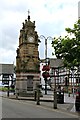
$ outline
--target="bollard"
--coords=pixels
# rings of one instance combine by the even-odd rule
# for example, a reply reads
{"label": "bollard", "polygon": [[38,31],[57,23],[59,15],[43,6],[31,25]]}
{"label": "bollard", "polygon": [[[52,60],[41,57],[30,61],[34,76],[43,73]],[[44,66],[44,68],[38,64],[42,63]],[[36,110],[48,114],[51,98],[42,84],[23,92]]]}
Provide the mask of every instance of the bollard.
{"label": "bollard", "polygon": [[18,101],[18,93],[16,93],[16,98]]}
{"label": "bollard", "polygon": [[37,95],[37,91],[35,89],[34,95],[34,99],[36,102]]}
{"label": "bollard", "polygon": [[40,105],[40,91],[38,87],[37,92],[37,105]]}
{"label": "bollard", "polygon": [[9,87],[8,85],[7,96],[8,98],[9,96]]}
{"label": "bollard", "polygon": [[54,109],[57,109],[57,92],[58,91],[54,90]]}
{"label": "bollard", "polygon": [[7,97],[9,97],[9,80],[8,82],[8,88],[7,93]]}
{"label": "bollard", "polygon": [[68,97],[70,97],[70,91],[68,94]]}
{"label": "bollard", "polygon": [[9,88],[7,92],[7,97],[9,97]]}

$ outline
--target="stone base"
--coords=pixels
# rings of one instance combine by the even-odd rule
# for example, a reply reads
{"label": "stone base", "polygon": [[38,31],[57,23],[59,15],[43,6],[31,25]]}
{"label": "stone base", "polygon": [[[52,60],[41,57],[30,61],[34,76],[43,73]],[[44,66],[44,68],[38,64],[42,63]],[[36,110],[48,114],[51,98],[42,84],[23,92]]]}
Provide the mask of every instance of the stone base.
{"label": "stone base", "polygon": [[34,95],[34,93],[32,92],[19,92],[19,96],[24,97],[33,97]]}
{"label": "stone base", "polygon": [[[35,97],[35,92],[31,91],[26,91],[28,92],[18,92],[18,96],[25,97]],[[43,95],[41,91],[40,92],[40,97],[43,97]]]}

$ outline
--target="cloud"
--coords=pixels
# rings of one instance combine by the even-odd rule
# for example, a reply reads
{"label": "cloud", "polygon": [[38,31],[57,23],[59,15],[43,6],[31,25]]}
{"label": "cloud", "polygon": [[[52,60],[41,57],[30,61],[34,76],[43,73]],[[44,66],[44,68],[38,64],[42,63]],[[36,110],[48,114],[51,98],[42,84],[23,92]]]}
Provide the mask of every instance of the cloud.
{"label": "cloud", "polygon": [[[16,58],[16,50],[18,46],[19,38],[19,33],[22,26],[22,22],[24,22],[27,18],[27,14],[28,8],[30,11],[31,21],[36,21],[36,32],[37,30],[39,37],[41,34],[44,35],[45,37],[49,36],[53,37],[56,35],[61,35],[65,34],[65,27],[72,27],[72,26],[77,19],[78,17],[78,1],[80,0],[69,0],[71,1],[65,0],[34,0],[34,3],[33,0],[0,0],[0,37],[1,35],[0,42],[0,51],[1,57],[0,62],[9,62],[9,63],[13,62]],[[41,40],[42,42],[39,47],[40,54],[40,58],[43,58],[45,55],[45,44],[43,47],[44,41],[45,40]],[[48,56],[51,57],[53,49],[52,47],[51,49],[51,43],[48,42]],[[44,49],[44,53],[42,52]]]}
{"label": "cloud", "polygon": [[7,50],[3,48],[3,50],[1,47],[0,52],[1,53],[3,54],[0,54],[0,63],[11,63],[12,64],[15,60],[16,51],[12,50],[9,50],[5,51]]}

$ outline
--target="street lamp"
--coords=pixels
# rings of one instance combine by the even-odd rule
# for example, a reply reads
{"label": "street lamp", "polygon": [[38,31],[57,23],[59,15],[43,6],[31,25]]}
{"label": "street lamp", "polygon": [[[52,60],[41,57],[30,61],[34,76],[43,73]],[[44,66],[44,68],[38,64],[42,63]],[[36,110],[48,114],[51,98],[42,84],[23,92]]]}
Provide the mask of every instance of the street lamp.
{"label": "street lamp", "polygon": [[47,65],[47,41],[48,39],[51,40],[49,39],[53,40],[54,39],[50,36],[47,37],[47,38],[43,35],[40,36],[41,39],[45,39],[45,60]]}
{"label": "street lamp", "polygon": [[[43,35],[41,35],[40,38],[45,40],[45,62],[46,66],[48,62],[47,59],[47,41],[48,39],[51,40],[49,39],[53,40],[54,39],[50,36],[47,37],[47,38]],[[45,94],[47,94],[47,77],[43,78],[45,79]]]}

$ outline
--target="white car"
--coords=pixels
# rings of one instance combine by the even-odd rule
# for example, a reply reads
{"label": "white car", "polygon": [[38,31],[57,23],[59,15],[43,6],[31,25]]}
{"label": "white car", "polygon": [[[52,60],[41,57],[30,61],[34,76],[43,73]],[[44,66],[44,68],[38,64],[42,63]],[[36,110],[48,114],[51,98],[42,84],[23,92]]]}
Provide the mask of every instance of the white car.
{"label": "white car", "polygon": [[8,87],[8,84],[6,84],[0,83],[0,87]]}
{"label": "white car", "polygon": [[[8,84],[4,83],[3,84],[1,80],[0,83],[0,87],[8,87]],[[11,81],[9,84],[10,87],[11,83]]]}
{"label": "white car", "polygon": [[0,85],[0,87],[3,87],[4,86],[1,82]]}

